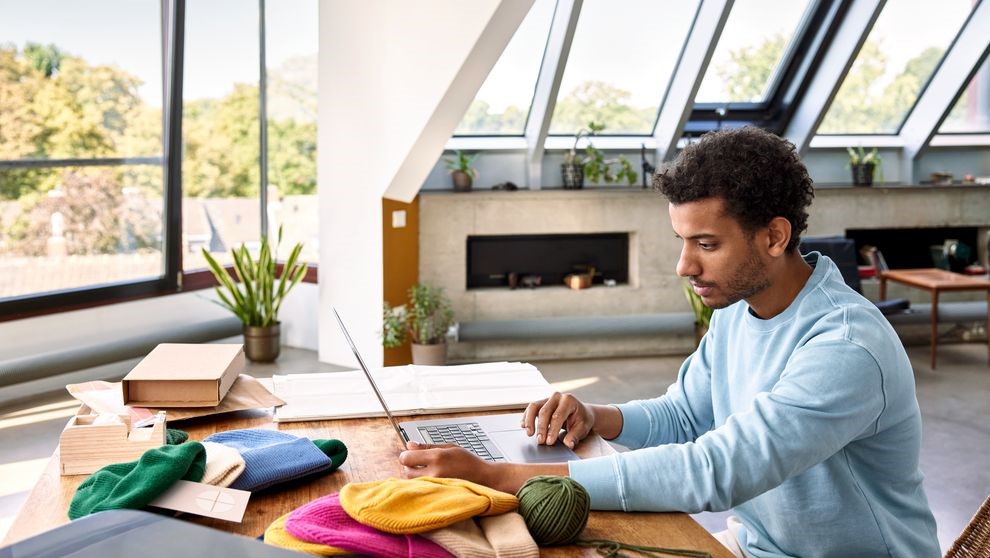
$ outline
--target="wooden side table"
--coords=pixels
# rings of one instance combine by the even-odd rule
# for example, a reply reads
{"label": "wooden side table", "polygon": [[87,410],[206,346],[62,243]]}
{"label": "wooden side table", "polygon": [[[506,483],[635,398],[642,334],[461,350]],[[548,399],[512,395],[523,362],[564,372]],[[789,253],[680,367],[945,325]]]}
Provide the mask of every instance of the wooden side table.
{"label": "wooden side table", "polygon": [[976,290],[983,290],[987,292],[988,304],[988,316],[987,320],[988,334],[988,361],[990,361],[990,282],[986,279],[964,275],[936,268],[909,269],[885,271],[879,274],[880,287],[879,292],[880,301],[886,299],[886,284],[888,280],[929,291],[931,296],[931,367],[934,371],[936,365],[938,310],[939,296],[941,292]]}

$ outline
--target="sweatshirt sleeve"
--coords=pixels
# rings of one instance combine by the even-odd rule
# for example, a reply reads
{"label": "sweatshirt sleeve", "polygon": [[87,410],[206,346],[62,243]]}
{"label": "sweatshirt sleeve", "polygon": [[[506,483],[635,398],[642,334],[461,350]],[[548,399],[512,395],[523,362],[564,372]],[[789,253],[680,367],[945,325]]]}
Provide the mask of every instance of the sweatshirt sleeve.
{"label": "sweatshirt sleeve", "polygon": [[[699,431],[705,419],[686,411],[695,409],[688,390],[673,385],[666,395],[654,400],[634,402],[620,407],[629,421],[628,430],[624,422],[622,438],[657,446],[569,463],[569,474],[588,489],[593,509],[636,511],[681,511],[690,513],[726,510],[771,489],[833,455],[851,441],[874,432],[885,405],[881,371],[876,359],[864,348],[845,340],[809,344],[795,351],[775,387],[758,395],[747,410],[731,415],[723,425],[691,440],[689,434]],[[682,367],[679,384],[691,385],[691,362]]]}

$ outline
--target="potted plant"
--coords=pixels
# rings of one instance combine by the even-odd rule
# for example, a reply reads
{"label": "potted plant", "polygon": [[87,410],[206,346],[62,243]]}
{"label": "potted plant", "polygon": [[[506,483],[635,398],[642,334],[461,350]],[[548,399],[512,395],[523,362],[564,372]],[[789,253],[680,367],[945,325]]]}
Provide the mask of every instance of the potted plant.
{"label": "potted plant", "polygon": [[880,180],[882,183],[882,174],[881,159],[878,153],[878,149],[875,147],[868,151],[859,145],[856,149],[849,147],[846,148],[849,155],[849,166],[852,170],[853,185],[869,186],[872,185],[875,173],[879,170],[880,174]]}
{"label": "potted plant", "polygon": [[219,284],[215,289],[219,298],[216,303],[234,313],[243,323],[245,356],[253,361],[272,362],[278,357],[280,350],[280,323],[277,318],[280,307],[285,297],[301,281],[307,270],[306,264],[297,260],[304,244],[298,243],[294,246],[279,275],[273,253],[277,253],[282,237],[282,228],[280,227],[274,252],[270,249],[267,236],[263,236],[257,260],[253,258],[245,245],[231,249],[234,271],[238,280],[234,281],[231,276],[212,256],[204,247],[203,254],[212,272]]}
{"label": "potted plant", "polygon": [[696,293],[691,285],[687,280],[682,283],[683,290],[695,316],[695,328],[696,344],[700,344],[701,338],[706,334],[709,327],[713,309],[704,304],[700,296]]}
{"label": "potted plant", "polygon": [[446,166],[452,178],[455,192],[466,192],[471,190],[473,179],[477,178],[478,172],[472,165],[481,153],[476,153],[472,155],[468,155],[461,151],[457,150],[453,159],[445,159]]}
{"label": "potted plant", "polygon": [[413,363],[425,365],[445,365],[447,351],[446,334],[453,321],[453,312],[449,302],[442,289],[423,283],[418,283],[409,289],[409,304],[392,307],[386,300],[383,307],[383,345],[387,348],[394,348],[402,345],[407,339],[411,341]]}
{"label": "potted plant", "polygon": [[[638,175],[628,160],[622,155],[615,158],[606,159],[603,152],[592,145],[590,138],[605,129],[605,125],[591,121],[586,128],[583,128],[576,133],[574,143],[568,153],[565,154],[564,162],[561,166],[562,179],[565,189],[582,189],[585,177],[594,182],[601,180],[608,184],[625,179],[629,185],[634,185],[638,179]],[[579,156],[577,149],[578,143],[583,138],[588,138],[584,154]],[[613,165],[618,165],[618,169],[613,172]]]}

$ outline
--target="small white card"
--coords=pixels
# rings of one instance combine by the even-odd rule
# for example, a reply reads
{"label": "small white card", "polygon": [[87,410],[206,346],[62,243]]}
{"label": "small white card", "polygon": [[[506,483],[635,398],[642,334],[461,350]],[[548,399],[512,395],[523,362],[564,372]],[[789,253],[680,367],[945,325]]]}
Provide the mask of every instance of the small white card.
{"label": "small white card", "polygon": [[201,483],[182,480],[177,480],[175,484],[155,499],[148,505],[157,507],[235,522],[241,522],[251,493],[246,491],[222,487]]}

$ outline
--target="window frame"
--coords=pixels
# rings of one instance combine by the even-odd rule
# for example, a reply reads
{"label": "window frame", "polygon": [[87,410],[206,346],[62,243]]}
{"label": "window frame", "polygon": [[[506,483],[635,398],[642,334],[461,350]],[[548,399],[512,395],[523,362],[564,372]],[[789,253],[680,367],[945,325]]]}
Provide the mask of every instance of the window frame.
{"label": "window frame", "polygon": [[[802,20],[778,70],[772,79],[771,91],[766,101],[759,103],[695,103],[681,137],[690,138],[724,127],[735,127],[747,125],[756,125],[778,134],[784,131],[794,113],[797,103],[810,84],[825,54],[829,49],[851,6],[853,0],[841,0],[834,17],[830,18],[829,13],[832,8],[829,1],[815,0],[808,15]],[[816,31],[824,26],[826,31],[819,35]],[[724,116],[717,113],[722,109],[727,109]],[[801,52],[811,53],[804,56],[797,56]]]}
{"label": "window frame", "polygon": [[[184,272],[182,268],[181,240],[182,234],[182,140],[185,9],[187,0],[160,0],[161,14],[163,90],[162,133],[162,155],[153,157],[136,157],[0,160],[0,168],[57,168],[75,166],[160,165],[163,173],[163,272],[158,278],[120,281],[60,290],[25,294],[0,300],[0,323],[30,317],[210,288],[218,284],[209,269]],[[263,89],[266,85],[265,34],[265,0],[259,0],[259,30],[261,79],[259,83],[260,151],[259,165],[261,170],[260,203],[262,231],[267,228],[267,145],[266,96]],[[310,263],[302,282],[317,283],[317,265]]]}

